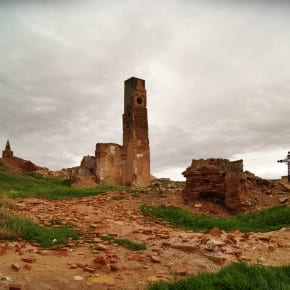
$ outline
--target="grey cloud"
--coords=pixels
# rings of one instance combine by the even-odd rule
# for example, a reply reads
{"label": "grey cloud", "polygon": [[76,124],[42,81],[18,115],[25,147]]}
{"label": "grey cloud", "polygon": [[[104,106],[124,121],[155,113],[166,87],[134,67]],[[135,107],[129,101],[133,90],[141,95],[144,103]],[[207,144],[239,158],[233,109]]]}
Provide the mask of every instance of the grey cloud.
{"label": "grey cloud", "polygon": [[0,1],[0,141],[4,147],[5,139],[10,138],[15,151],[19,155],[49,167],[58,168],[74,165],[84,154],[93,154],[96,142],[122,142],[123,81],[133,75],[145,79],[148,93],[148,105],[152,167],[153,173],[176,168],[185,168],[192,158],[246,156],[251,156],[251,152],[267,150],[276,154],[277,147],[287,152],[289,131],[287,119],[290,89],[289,84],[289,5],[280,1],[150,1],[91,1]]}

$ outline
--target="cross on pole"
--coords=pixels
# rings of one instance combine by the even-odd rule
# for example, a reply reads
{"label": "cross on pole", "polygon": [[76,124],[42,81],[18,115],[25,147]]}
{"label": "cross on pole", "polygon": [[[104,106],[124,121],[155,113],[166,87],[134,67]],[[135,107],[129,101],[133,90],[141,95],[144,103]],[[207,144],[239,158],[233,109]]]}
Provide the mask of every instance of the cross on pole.
{"label": "cross on pole", "polygon": [[290,151],[288,151],[288,154],[285,159],[279,160],[276,162],[283,163],[287,163],[288,165],[288,182],[290,182]]}

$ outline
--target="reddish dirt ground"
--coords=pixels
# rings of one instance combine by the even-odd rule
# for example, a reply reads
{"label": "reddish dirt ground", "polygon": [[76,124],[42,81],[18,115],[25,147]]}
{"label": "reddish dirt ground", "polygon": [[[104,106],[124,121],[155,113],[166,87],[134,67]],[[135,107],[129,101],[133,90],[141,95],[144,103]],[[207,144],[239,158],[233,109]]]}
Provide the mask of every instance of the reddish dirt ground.
{"label": "reddish dirt ground", "polygon": [[[216,272],[224,266],[237,261],[277,266],[290,264],[290,228],[284,228],[278,231],[266,233],[242,233],[238,231],[226,232],[215,229],[206,233],[197,233],[187,230],[175,228],[164,222],[149,219],[140,212],[139,207],[144,204],[149,205],[158,205],[162,204],[186,207],[183,203],[179,190],[174,192],[159,194],[153,192],[136,194],[123,191],[114,192],[92,197],[81,198],[62,201],[33,198],[11,200],[12,206],[11,211],[15,214],[31,218],[35,221],[47,226],[51,226],[51,220],[57,220],[60,226],[71,225],[80,233],[81,239],[75,243],[70,241],[66,246],[56,250],[42,248],[23,241],[13,242],[0,241],[0,289],[8,289],[8,284],[20,284],[22,290],[89,289],[146,289],[149,283],[160,280],[172,281],[177,277],[181,277],[202,272]],[[147,249],[140,251],[132,251],[119,245],[103,241],[99,237],[103,235],[108,235],[146,244]],[[208,204],[202,208],[189,208],[193,211],[213,212],[218,215],[229,215],[225,210],[212,204]]]}

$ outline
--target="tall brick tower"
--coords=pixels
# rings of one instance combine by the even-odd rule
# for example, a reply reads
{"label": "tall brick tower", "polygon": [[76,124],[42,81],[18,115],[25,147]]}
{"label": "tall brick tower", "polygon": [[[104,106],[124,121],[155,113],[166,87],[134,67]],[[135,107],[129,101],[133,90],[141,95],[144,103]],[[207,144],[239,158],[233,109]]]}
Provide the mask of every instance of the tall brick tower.
{"label": "tall brick tower", "polygon": [[5,147],[5,149],[6,150],[2,151],[2,158],[13,158],[13,151],[11,149],[9,140],[8,139]]}
{"label": "tall brick tower", "polygon": [[124,96],[123,132],[123,153],[122,157],[123,169],[123,184],[130,186],[147,186],[150,182],[150,154],[148,132],[148,124],[146,103],[147,103],[146,97],[145,80],[144,80],[133,77],[125,81]]}

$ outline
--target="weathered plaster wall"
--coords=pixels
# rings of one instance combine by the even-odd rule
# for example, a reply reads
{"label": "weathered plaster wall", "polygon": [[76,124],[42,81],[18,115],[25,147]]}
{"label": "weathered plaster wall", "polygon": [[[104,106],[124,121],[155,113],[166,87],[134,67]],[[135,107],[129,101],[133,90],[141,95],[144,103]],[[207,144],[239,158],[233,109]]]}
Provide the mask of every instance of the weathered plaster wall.
{"label": "weathered plaster wall", "polygon": [[122,146],[117,144],[111,143],[96,143],[96,171],[95,173],[97,182],[103,184],[122,184],[122,159],[121,161]]}

